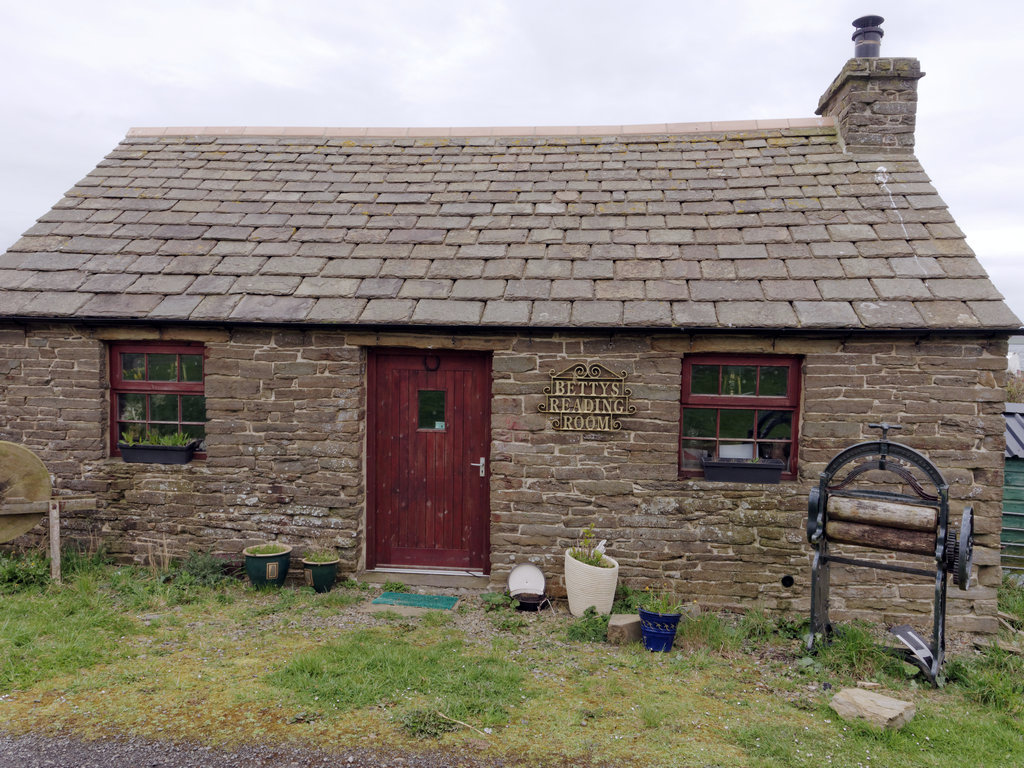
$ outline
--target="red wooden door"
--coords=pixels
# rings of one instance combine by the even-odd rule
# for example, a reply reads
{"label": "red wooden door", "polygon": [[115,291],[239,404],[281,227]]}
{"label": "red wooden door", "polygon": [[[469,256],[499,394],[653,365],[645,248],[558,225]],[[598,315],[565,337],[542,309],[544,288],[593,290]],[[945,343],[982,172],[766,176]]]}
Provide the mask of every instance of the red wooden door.
{"label": "red wooden door", "polygon": [[489,571],[489,448],[490,356],[477,353],[418,351],[378,351],[371,354],[368,375],[368,567],[384,566],[454,568]]}

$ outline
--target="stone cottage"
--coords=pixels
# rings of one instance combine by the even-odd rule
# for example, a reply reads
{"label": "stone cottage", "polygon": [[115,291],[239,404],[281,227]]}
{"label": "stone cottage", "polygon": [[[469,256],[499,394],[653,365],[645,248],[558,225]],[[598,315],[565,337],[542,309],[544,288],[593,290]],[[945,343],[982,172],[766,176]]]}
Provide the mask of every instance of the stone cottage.
{"label": "stone cottage", "polygon": [[[300,546],[330,540],[350,573],[402,573],[405,581],[453,573],[480,585],[501,584],[515,563],[536,562],[559,592],[562,550],[589,524],[606,539],[627,583],[670,578],[680,594],[709,606],[804,611],[809,595],[809,551],[803,529],[808,490],[832,455],[873,434],[866,424],[883,420],[903,425],[896,438],[928,454],[950,481],[954,518],[969,498],[978,518],[976,585],[952,597],[950,628],[994,632],[1003,454],[1002,390],[1008,335],[1020,325],[988,278],[913,153],[918,62],[913,58],[851,58],[819,102],[818,117],[747,122],[521,129],[137,128],[0,258],[0,438],[30,447],[47,463],[59,491],[95,494],[100,508],[68,519],[71,534],[97,536],[124,559],[201,549],[236,558],[245,545],[275,538]],[[850,583],[841,594],[847,616],[911,617],[930,611],[931,586]],[[125,463],[117,445],[121,434],[181,430],[203,441],[193,462],[179,467]],[[701,456],[779,458],[779,484],[712,482],[704,477]]]}

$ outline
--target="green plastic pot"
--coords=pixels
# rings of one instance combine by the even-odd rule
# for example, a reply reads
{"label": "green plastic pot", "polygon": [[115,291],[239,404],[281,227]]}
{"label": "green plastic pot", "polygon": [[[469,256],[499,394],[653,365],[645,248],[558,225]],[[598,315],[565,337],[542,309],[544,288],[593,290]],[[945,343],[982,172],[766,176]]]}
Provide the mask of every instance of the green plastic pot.
{"label": "green plastic pot", "polygon": [[257,588],[269,586],[279,587],[283,585],[287,576],[290,563],[291,546],[279,544],[278,547],[280,551],[268,554],[260,554],[250,551],[267,545],[256,545],[243,550],[246,573],[252,585]]}
{"label": "green plastic pot", "polygon": [[339,559],[327,562],[315,562],[303,559],[303,571],[305,584],[312,587],[318,593],[325,593],[330,591],[336,581]]}

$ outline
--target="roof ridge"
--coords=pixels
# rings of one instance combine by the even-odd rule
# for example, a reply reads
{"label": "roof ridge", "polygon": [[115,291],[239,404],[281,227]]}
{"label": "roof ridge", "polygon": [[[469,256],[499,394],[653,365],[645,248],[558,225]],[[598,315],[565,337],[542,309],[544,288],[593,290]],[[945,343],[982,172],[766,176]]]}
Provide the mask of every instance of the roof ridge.
{"label": "roof ridge", "polygon": [[567,135],[572,136],[601,135],[627,135],[732,131],[830,127],[835,123],[831,117],[798,118],[620,125],[562,126],[430,127],[335,127],[211,126],[131,127],[128,132],[129,137],[194,135],[229,136],[307,136],[330,137],[474,137]]}

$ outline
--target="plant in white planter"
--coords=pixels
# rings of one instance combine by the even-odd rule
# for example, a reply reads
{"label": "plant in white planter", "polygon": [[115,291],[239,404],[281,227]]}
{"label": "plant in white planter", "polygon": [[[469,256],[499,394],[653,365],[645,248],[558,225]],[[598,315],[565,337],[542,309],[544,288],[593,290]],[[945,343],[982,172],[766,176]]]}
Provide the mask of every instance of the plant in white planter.
{"label": "plant in white planter", "polygon": [[601,614],[610,614],[614,599],[619,566],[616,561],[604,553],[605,540],[595,545],[595,537],[592,525],[583,530],[579,543],[565,551],[565,584],[571,613],[575,616],[582,616],[588,607],[593,607]]}

